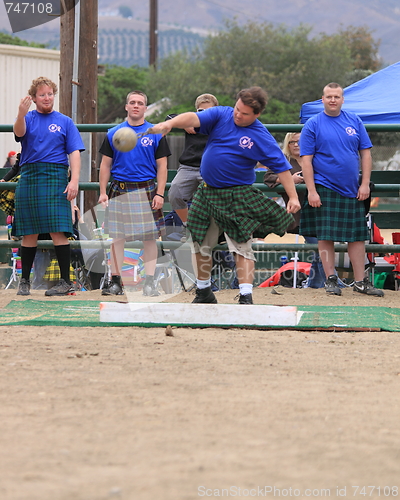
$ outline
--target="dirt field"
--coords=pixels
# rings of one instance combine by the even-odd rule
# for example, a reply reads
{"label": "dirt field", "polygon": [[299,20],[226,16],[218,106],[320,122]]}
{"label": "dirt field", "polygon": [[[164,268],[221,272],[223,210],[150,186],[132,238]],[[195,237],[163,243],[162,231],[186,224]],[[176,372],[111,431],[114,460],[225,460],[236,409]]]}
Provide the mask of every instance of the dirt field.
{"label": "dirt field", "polygon": [[[367,498],[396,497],[399,489],[400,435],[399,427],[400,399],[400,333],[372,332],[263,331],[259,330],[174,328],[172,336],[166,336],[164,328],[145,329],[129,327],[68,328],[0,326],[0,411],[2,426],[0,441],[0,499],[5,500],[190,500],[198,498],[225,497]],[[271,295],[270,290],[260,289],[254,293],[257,303],[317,304],[347,304],[398,307],[398,292],[388,292],[384,299],[359,296],[347,290],[343,297],[327,297],[323,290],[283,290],[282,295]],[[100,300],[99,292],[82,292],[62,300]],[[17,298],[14,291],[1,290],[0,307]],[[219,301],[232,302],[236,290],[219,293]],[[191,301],[190,294],[182,294],[173,300]],[[32,298],[44,301],[43,292],[33,292]]]}

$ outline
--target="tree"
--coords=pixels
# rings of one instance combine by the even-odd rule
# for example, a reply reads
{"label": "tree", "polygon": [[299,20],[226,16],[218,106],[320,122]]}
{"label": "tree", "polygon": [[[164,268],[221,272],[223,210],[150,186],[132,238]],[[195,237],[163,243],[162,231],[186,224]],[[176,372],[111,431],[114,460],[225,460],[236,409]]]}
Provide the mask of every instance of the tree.
{"label": "tree", "polygon": [[[287,103],[300,103],[320,97],[323,86],[328,82],[337,79],[352,69],[349,49],[344,39],[337,36],[318,35],[310,40],[311,28],[303,25],[291,30],[282,25],[277,27],[270,24],[251,22],[241,27],[234,22],[227,22],[226,30],[206,39],[204,51],[204,63],[211,85],[223,93],[234,94],[242,88],[256,84],[266,88],[271,96]],[[334,53],[334,58],[328,55]]]}
{"label": "tree", "polygon": [[[168,96],[173,106],[187,105],[190,111],[197,95],[207,92],[225,98],[232,103],[240,89],[254,85],[261,86],[268,91],[270,98],[266,120],[270,123],[284,123],[297,122],[301,103],[320,98],[324,85],[335,80],[344,87],[364,77],[376,68],[378,42],[374,41],[368,29],[351,27],[331,35],[323,33],[311,38],[311,27],[303,25],[290,29],[283,25],[277,26],[271,24],[250,22],[239,26],[236,21],[227,21],[224,29],[212,36],[207,37],[202,48],[197,48],[191,52],[187,51],[177,52],[161,60],[156,71],[152,68],[148,69],[146,84],[146,89],[150,99],[154,101]],[[112,98],[114,88],[104,103],[108,105],[112,116]],[[161,120],[168,110],[162,110],[160,114]]]}
{"label": "tree", "polygon": [[0,44],[15,45],[20,46],[24,46],[40,48],[45,48],[48,46],[45,44],[41,44],[33,42],[28,42],[5,32],[0,32]]}
{"label": "tree", "polygon": [[208,85],[205,76],[205,72],[203,68],[203,55],[196,51],[192,55],[185,51],[181,52],[177,52],[160,61],[157,70],[150,68],[149,91],[153,96],[157,100],[167,96],[173,101],[174,105],[186,102],[194,101],[197,95],[207,92],[215,93],[208,89]]}
{"label": "tree", "polygon": [[133,90],[147,90],[148,84],[148,70],[133,66],[129,68],[114,66],[106,66],[105,76],[99,76],[98,81],[98,123],[112,123],[117,121],[121,121],[126,117],[125,107],[126,97],[129,92]]}
{"label": "tree", "polygon": [[[300,108],[301,108],[300,104],[288,104],[273,98],[269,99],[269,100],[265,110],[259,119],[262,123],[267,124],[285,124],[298,123],[299,121]],[[282,141],[287,133],[281,132],[273,132],[272,134],[276,139],[278,141]]]}
{"label": "tree", "polygon": [[157,98],[168,96],[174,104],[190,101],[197,95],[204,92],[229,96],[232,100],[240,89],[253,85],[258,85],[268,90],[270,97],[287,104],[299,104],[319,98],[326,83],[336,81],[341,84],[352,78],[357,78],[357,74],[350,74],[355,68],[350,43],[352,31],[327,35],[323,33],[310,38],[311,27],[301,25],[291,30],[283,25],[277,27],[271,24],[250,22],[240,26],[234,21],[228,21],[223,30],[205,40],[202,52],[198,49],[192,53],[180,52],[171,55],[161,61],[156,75],[150,79],[150,86]]}
{"label": "tree", "polygon": [[373,72],[377,71],[380,67],[382,62],[378,54],[379,46],[380,42],[373,39],[371,30],[367,27],[363,26],[359,27],[349,26],[345,29],[342,27],[338,33],[345,41],[350,50],[351,57],[355,70],[369,70]]}

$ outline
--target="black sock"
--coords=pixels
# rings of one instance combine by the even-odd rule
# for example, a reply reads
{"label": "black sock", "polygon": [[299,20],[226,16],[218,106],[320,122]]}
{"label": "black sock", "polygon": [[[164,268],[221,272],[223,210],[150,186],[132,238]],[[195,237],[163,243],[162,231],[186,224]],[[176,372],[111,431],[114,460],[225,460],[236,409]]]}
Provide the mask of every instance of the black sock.
{"label": "black sock", "polygon": [[119,275],[112,275],[111,281],[118,284],[120,287],[121,285],[121,276]]}
{"label": "black sock", "polygon": [[22,272],[21,277],[24,279],[28,280],[30,279],[30,275],[36,253],[37,247],[27,247],[21,246],[20,253],[21,258]]}
{"label": "black sock", "polygon": [[60,276],[66,283],[70,284],[70,270],[71,256],[70,245],[69,244],[65,245],[59,245],[54,247],[60,270]]}
{"label": "black sock", "polygon": [[146,275],[145,282],[147,284],[152,284],[154,281],[154,275]]}

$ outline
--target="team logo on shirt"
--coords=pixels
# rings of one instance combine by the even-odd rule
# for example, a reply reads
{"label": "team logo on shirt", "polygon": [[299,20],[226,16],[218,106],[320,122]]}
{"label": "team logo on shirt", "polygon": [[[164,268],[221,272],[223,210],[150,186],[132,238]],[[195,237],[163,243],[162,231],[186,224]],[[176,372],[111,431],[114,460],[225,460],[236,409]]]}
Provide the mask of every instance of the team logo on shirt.
{"label": "team logo on shirt", "polygon": [[143,147],[149,147],[153,145],[154,140],[146,136],[142,138],[140,142]]}
{"label": "team logo on shirt", "polygon": [[48,128],[50,132],[56,133],[54,132],[60,132],[61,130],[61,126],[59,126],[55,124],[50,124]]}
{"label": "team logo on shirt", "polygon": [[251,148],[254,144],[248,136],[244,136],[240,138],[239,142],[239,146],[243,148],[244,149],[249,148],[247,149],[251,149]]}
{"label": "team logo on shirt", "polygon": [[345,129],[347,134],[351,136],[354,135],[356,135],[356,130],[352,127],[346,127],[346,129]]}

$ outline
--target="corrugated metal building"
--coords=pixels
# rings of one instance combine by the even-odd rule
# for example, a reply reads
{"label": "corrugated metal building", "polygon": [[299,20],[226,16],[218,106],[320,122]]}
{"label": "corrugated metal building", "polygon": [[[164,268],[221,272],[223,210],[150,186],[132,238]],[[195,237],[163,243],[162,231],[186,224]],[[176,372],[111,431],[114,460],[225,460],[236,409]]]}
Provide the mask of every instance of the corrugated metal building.
{"label": "corrugated metal building", "polygon": [[[0,44],[0,73],[2,77],[0,81],[0,124],[13,124],[17,114],[20,101],[22,97],[26,96],[32,80],[40,76],[47,76],[59,85],[60,59],[60,51],[28,47]],[[0,167],[5,163],[7,154],[11,150],[20,151],[19,145],[14,140],[12,133],[0,133]],[[58,96],[56,96],[55,109],[58,110]],[[33,105],[30,109],[34,109]]]}

